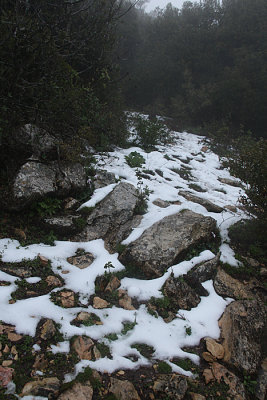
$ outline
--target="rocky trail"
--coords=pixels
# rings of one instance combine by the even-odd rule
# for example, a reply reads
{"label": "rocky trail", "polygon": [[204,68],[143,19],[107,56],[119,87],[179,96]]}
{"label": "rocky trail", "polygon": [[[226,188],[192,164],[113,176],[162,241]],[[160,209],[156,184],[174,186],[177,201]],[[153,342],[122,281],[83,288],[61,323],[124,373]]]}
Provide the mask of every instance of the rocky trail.
{"label": "rocky trail", "polygon": [[[54,399],[65,400],[116,399],[121,400],[156,399],[265,399],[267,382],[266,333],[266,266],[251,257],[238,258],[227,234],[230,226],[247,217],[237,201],[244,192],[241,182],[231,176],[199,135],[173,132],[173,144],[161,146],[148,153],[136,146],[97,156],[97,172],[87,186],[95,189],[90,199],[82,204],[73,198],[64,202],[65,211],[59,210],[43,217],[39,230],[50,230],[62,240],[52,240],[52,244],[36,243],[27,244],[27,231],[17,227],[14,235],[0,239],[0,341],[0,399]],[[56,179],[49,168],[31,162],[22,166],[15,182],[15,193],[18,202],[27,203],[33,192],[54,191]],[[258,272],[251,276],[236,273],[246,265]],[[76,182],[81,167],[71,169],[72,182]],[[70,184],[64,177],[61,189]],[[86,179],[82,174],[83,186]]]}

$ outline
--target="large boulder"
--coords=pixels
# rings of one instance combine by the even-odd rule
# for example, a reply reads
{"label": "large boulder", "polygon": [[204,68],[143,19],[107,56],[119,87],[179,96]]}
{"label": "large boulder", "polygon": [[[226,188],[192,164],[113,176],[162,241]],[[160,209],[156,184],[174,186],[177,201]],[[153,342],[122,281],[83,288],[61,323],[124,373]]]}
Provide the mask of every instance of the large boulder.
{"label": "large boulder", "polygon": [[19,209],[33,201],[38,200],[47,195],[67,196],[74,192],[84,189],[86,186],[86,173],[84,168],[81,164],[64,162],[60,163],[54,161],[47,164],[34,161],[29,161],[21,167],[14,180],[12,194],[13,195],[7,207],[15,209]]}
{"label": "large boulder", "polygon": [[141,270],[148,278],[161,276],[167,268],[182,259],[183,255],[193,247],[197,245],[201,242],[208,242],[213,240],[216,229],[216,221],[212,218],[201,215],[188,210],[184,210],[176,214],[168,216],[164,218],[145,231],[138,239],[130,244],[119,257],[121,263],[134,265]]}
{"label": "large boulder", "polygon": [[223,361],[228,364],[233,366],[242,371],[242,370],[249,374],[254,374],[260,366],[264,347],[266,344],[266,311],[264,307],[255,300],[243,300],[232,302],[226,309],[219,323],[221,330],[222,345],[223,345],[225,352]]}
{"label": "large boulder", "polygon": [[133,227],[137,226],[140,222],[140,216],[135,215],[135,210],[138,199],[136,188],[132,185],[126,182],[122,182],[114,188],[114,190],[103,200],[98,204],[88,218],[86,226],[82,233],[76,236],[74,240],[87,241],[101,238],[105,240],[106,245],[110,250],[115,249],[116,245],[119,243],[129,235]]}

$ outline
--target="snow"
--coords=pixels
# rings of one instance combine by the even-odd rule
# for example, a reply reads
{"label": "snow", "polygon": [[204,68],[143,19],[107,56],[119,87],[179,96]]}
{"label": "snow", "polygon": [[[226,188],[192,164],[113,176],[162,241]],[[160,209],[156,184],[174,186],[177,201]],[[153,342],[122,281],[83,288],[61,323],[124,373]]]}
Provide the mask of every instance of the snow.
{"label": "snow", "polygon": [[[88,299],[95,291],[95,278],[105,273],[104,265],[110,261],[114,267],[114,272],[125,268],[118,260],[118,254],[111,254],[105,249],[103,240],[84,242],[55,241],[54,246],[39,244],[22,247],[18,241],[7,238],[0,240],[0,252],[3,262],[18,262],[24,259],[34,260],[39,254],[50,259],[53,271],[61,276],[65,282],[64,287],[79,293],[81,303],[85,306],[67,309],[60,307],[51,302],[49,294],[17,301],[10,305],[11,293],[15,291],[17,278],[0,271],[0,280],[11,282],[9,286],[0,287],[0,320],[15,325],[17,333],[35,335],[37,325],[41,318],[50,318],[60,325],[60,330],[64,337],[64,342],[51,347],[52,353],[69,351],[69,339],[75,335],[87,335],[108,345],[113,359],[103,358],[96,361],[81,360],[76,366],[75,374],[66,376],[66,381],[70,380],[87,365],[100,371],[112,372],[119,369],[136,368],[142,365],[150,365],[154,359],[167,361],[173,370],[188,375],[192,373],[183,370],[171,362],[172,357],[187,357],[197,364],[198,358],[195,354],[183,352],[182,347],[197,345],[202,337],[209,336],[215,338],[219,337],[218,320],[231,299],[224,299],[216,294],[211,280],[202,284],[210,295],[201,298],[201,302],[189,311],[181,309],[172,322],[166,323],[160,316],[156,317],[149,314],[144,303],[136,311],[114,307],[98,310],[88,305]],[[229,245],[228,229],[232,224],[245,217],[243,211],[232,212],[226,209],[221,213],[208,212],[203,206],[189,201],[179,194],[179,188],[211,201],[222,207],[228,205],[237,206],[239,196],[245,193],[241,189],[218,182],[219,177],[232,178],[227,170],[222,170],[219,157],[210,151],[204,154],[201,150],[203,143],[203,137],[183,132],[174,132],[174,144],[167,146],[158,146],[157,151],[146,153],[140,148],[117,149],[106,156],[99,157],[98,166],[114,173],[118,179],[124,179],[136,186],[138,181],[135,170],[129,167],[124,157],[135,150],[145,158],[144,170],[161,170],[163,177],[156,173],[149,179],[143,178],[143,187],[147,186],[151,192],[148,204],[148,211],[144,216],[139,226],[124,240],[123,244],[128,244],[140,237],[142,233],[156,222],[183,209],[187,209],[215,218],[222,240],[220,261],[239,266]],[[143,280],[131,278],[124,278],[121,283],[121,289],[127,290],[129,295],[141,301],[162,297],[161,288],[168,277],[173,273],[175,277],[182,275],[201,262],[211,260],[215,255],[207,249],[198,256],[170,267],[162,277],[150,280]],[[79,269],[67,262],[67,258],[74,255],[79,247],[93,254],[95,259],[90,268]],[[70,325],[72,321],[80,311],[93,312],[99,316],[104,325],[83,326]],[[81,206],[93,207],[113,190],[116,183],[96,190],[91,199]],[[135,343],[145,343],[155,349],[152,361],[142,356],[137,349],[130,347]],[[171,169],[182,167],[191,167],[192,181],[186,181]],[[166,208],[158,207],[152,203],[157,197],[170,202],[181,201],[179,205],[172,204]],[[124,336],[121,332],[125,321],[134,323],[134,327]],[[195,183],[207,191],[200,193],[189,187],[190,183]],[[111,341],[104,337],[115,332],[119,339]],[[32,284],[37,283],[41,278],[37,276],[26,280]],[[139,358],[135,362],[126,358],[131,353]],[[185,327],[191,327],[191,335],[186,334]],[[33,350],[40,351],[36,344]],[[34,398],[27,395],[24,400]],[[182,162],[188,158],[188,165]]]}

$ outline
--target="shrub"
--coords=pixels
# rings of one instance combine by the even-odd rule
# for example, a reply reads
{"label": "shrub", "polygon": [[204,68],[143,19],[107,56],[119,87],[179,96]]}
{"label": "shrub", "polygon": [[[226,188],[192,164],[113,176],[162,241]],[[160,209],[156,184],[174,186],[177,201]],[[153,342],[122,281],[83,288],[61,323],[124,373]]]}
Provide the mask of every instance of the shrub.
{"label": "shrub", "polygon": [[145,150],[149,150],[153,149],[156,145],[161,144],[167,144],[170,140],[170,130],[161,122],[157,120],[152,121],[148,119],[145,119],[140,116],[134,118],[133,122],[135,126],[137,137],[138,144],[140,144]]}
{"label": "shrub", "polygon": [[145,162],[145,160],[143,156],[139,153],[135,151],[133,152],[132,152],[127,156],[125,156],[125,159],[128,165],[132,168],[140,168]]}

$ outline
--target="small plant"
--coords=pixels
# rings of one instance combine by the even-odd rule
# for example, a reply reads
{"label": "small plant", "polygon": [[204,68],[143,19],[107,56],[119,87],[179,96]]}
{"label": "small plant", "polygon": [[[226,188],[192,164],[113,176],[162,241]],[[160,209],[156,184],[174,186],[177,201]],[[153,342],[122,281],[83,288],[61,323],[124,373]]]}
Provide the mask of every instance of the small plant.
{"label": "small plant", "polygon": [[107,270],[108,270],[108,274],[112,273],[110,272],[112,271],[110,270],[115,268],[111,262],[110,261],[108,262],[104,265],[105,273],[106,274],[107,274]]}
{"label": "small plant", "polygon": [[192,334],[192,330],[191,326],[184,326],[186,335],[189,336],[193,335]]}
{"label": "small plant", "polygon": [[118,339],[118,337],[116,333],[111,333],[107,335],[104,337],[111,341],[114,341]]}
{"label": "small plant", "polygon": [[160,121],[156,119],[154,120],[146,119],[140,116],[138,116],[133,119],[133,123],[134,123],[137,136],[137,143],[143,147],[144,149],[149,150],[153,149],[157,145],[162,144],[166,144],[170,142],[171,135],[171,131]]}
{"label": "small plant", "polygon": [[148,186],[143,187],[143,181],[139,170],[136,170],[136,175],[138,179],[137,188],[137,200],[138,198],[135,208],[135,213],[137,214],[144,215],[147,210],[147,203],[149,196],[151,192],[148,187]]}
{"label": "small plant", "polygon": [[247,392],[248,392],[253,395],[255,393],[257,382],[256,380],[252,380],[251,376],[246,374],[245,373],[243,383]]}
{"label": "small plant", "polygon": [[157,369],[160,374],[170,374],[172,371],[172,369],[170,365],[163,361],[160,361],[158,364],[158,365]]}
{"label": "small plant", "polygon": [[39,202],[36,202],[32,207],[32,211],[37,213],[40,217],[49,217],[53,216],[56,212],[60,210],[61,208],[62,201],[59,199],[48,197]]}
{"label": "small plant", "polygon": [[128,165],[132,168],[138,168],[142,167],[142,166],[145,162],[145,160],[143,156],[139,153],[135,151],[133,152],[132,152],[127,156],[125,156],[125,159]]}
{"label": "small plant", "polygon": [[123,322],[124,327],[121,332],[123,334],[121,335],[126,335],[128,331],[132,330],[135,326],[137,324],[135,320],[134,322]]}

